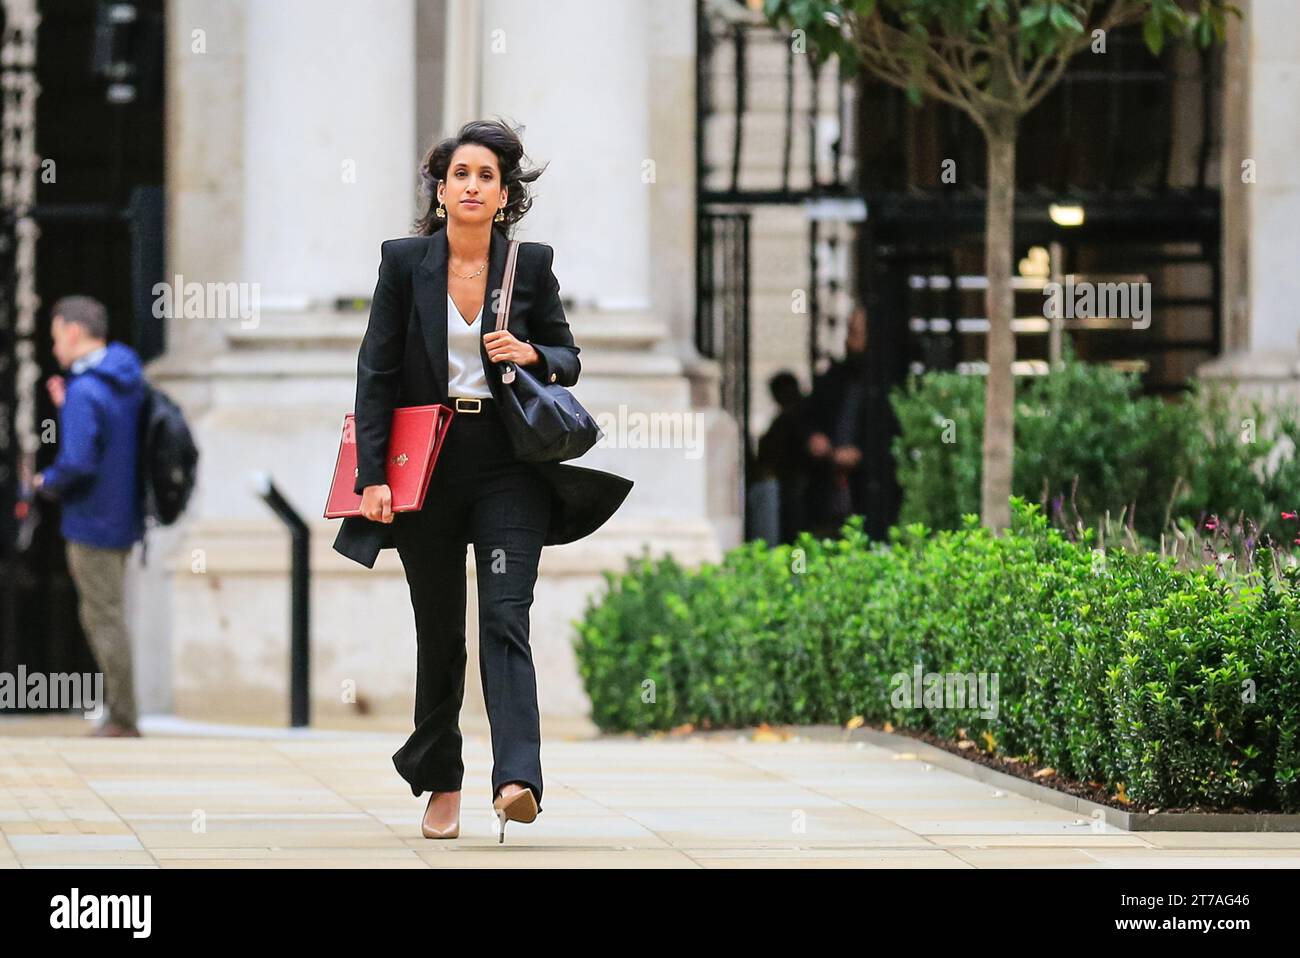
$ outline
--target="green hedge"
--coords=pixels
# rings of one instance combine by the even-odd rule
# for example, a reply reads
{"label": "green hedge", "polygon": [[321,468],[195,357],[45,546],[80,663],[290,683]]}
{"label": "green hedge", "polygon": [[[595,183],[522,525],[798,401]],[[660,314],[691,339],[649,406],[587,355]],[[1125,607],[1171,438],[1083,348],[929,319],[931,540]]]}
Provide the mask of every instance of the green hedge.
{"label": "green hedge", "polygon": [[[1108,510],[1113,519],[1126,513],[1138,533],[1153,541],[1171,521],[1195,526],[1209,516],[1252,519],[1262,531],[1280,539],[1286,532],[1280,512],[1295,509],[1300,499],[1300,421],[1294,407],[1235,402],[1231,390],[1195,383],[1189,395],[1175,402],[1143,395],[1137,375],[1070,359],[1052,374],[1017,379],[1013,493],[1062,511],[1064,522],[1101,525]],[[902,495],[899,523],[950,529],[959,528],[962,514],[979,511],[985,382],[983,378],[952,373],[929,373],[911,378],[890,397],[901,429],[892,446]]]}
{"label": "green hedge", "polygon": [[[803,535],[794,545],[745,544],[692,573],[671,559],[632,559],[625,574],[606,573],[608,591],[588,603],[575,649],[597,726],[606,731],[661,731],[681,725],[737,727],[764,723],[846,723],[851,717],[927,730],[952,740],[964,735],[1001,754],[1050,765],[1069,778],[1101,781],[1137,800],[1167,808],[1200,805],[1300,810],[1300,611],[1295,567],[1276,573],[1270,552],[1246,575],[1221,579],[1212,566],[1188,571],[1154,555],[1075,544],[1049,525],[1038,506],[1014,500],[1014,529],[995,538],[967,515],[961,529],[934,533],[919,525],[893,532],[891,544],[870,543],[855,516],[834,540]],[[924,672],[997,675],[997,715],[966,709],[898,707],[896,677],[919,665]]]}

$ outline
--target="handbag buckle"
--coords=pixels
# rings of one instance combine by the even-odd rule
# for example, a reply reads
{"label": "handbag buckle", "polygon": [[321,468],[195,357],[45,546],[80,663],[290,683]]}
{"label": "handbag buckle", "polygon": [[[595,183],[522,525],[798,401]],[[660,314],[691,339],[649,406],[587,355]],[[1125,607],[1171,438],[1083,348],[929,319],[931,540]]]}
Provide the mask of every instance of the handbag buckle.
{"label": "handbag buckle", "polygon": [[[481,412],[481,399],[476,397],[455,397],[455,410],[458,412]],[[468,404],[462,407],[462,403]]]}

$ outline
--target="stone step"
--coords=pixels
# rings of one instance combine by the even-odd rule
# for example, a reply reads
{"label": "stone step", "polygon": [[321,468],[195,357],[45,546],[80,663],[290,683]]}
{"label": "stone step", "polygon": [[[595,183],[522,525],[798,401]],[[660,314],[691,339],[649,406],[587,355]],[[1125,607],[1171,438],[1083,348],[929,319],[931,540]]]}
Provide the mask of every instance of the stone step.
{"label": "stone step", "polygon": [[[163,366],[150,366],[150,378],[159,381],[169,377],[205,374],[221,378],[256,379],[321,376],[354,379],[356,374],[356,342],[343,349],[307,348],[268,348],[225,352],[214,356],[196,358],[187,367],[175,360]],[[683,371],[681,359],[666,353],[602,348],[583,344],[581,348],[582,381],[597,376],[621,377],[634,376],[654,378],[680,376]]]}
{"label": "stone step", "polygon": [[[352,313],[335,313],[324,312],[316,314],[282,313],[263,315],[255,326],[244,328],[240,321],[231,321],[222,328],[229,347],[241,353],[260,350],[319,351],[337,350],[355,353],[365,333],[368,318]],[[667,339],[667,324],[639,315],[629,316],[625,313],[598,312],[575,309],[565,313],[581,350],[626,350],[639,352],[650,349]]]}

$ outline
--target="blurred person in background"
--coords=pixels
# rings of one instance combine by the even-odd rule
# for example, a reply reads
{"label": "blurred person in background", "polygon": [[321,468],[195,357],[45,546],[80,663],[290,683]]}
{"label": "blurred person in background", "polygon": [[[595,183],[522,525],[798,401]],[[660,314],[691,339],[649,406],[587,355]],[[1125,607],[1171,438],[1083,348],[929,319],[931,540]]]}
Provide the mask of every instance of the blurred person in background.
{"label": "blurred person in background", "polygon": [[128,554],[144,534],[143,506],[137,487],[138,426],[145,383],[140,358],[129,345],[108,341],[108,314],[103,304],[87,296],[67,296],[53,304],[51,328],[54,358],[70,377],[52,376],[47,381],[48,394],[59,411],[56,461],[31,478],[30,485],[41,495],[61,501],[61,533],[67,544],[68,567],[78,594],[78,615],[104,679],[108,718],[91,735],[138,737],[132,654],[125,607],[125,573]]}
{"label": "blurred person in background", "polygon": [[866,369],[867,326],[865,308],[859,305],[848,320],[844,358],[832,361],[829,367],[815,378],[809,401],[807,450],[810,460],[806,498],[806,521],[811,532],[820,537],[835,537],[849,514],[864,512],[865,472],[863,454],[867,425],[865,413],[867,396]]}
{"label": "blurred person in background", "polygon": [[807,527],[806,501],[811,459],[808,449],[809,429],[807,401],[796,376],[788,370],[783,370],[772,376],[767,385],[779,411],[759,441],[756,460],[759,481],[775,480],[777,509],[776,535],[780,543],[789,544]]}

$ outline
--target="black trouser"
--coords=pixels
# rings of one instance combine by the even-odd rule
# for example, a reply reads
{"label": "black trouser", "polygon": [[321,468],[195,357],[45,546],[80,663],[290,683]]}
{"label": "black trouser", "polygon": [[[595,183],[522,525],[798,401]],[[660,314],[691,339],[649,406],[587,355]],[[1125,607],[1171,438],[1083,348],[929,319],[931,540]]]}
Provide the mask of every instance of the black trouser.
{"label": "black trouser", "polygon": [[481,413],[457,412],[449,427],[421,511],[394,514],[393,535],[407,578],[415,616],[418,651],[413,735],[393,756],[395,766],[417,797],[424,791],[459,791],[464,773],[459,715],[463,699],[466,662],[466,545],[473,541],[477,569],[480,673],[490,727],[494,761],[491,779],[494,796],[505,782],[523,782],[533,789],[540,808],[543,786],[540,759],[540,727],[535,674],[529,642],[529,617],[540,554],[550,518],[550,487],[542,475],[515,457],[495,403],[484,399]]}

